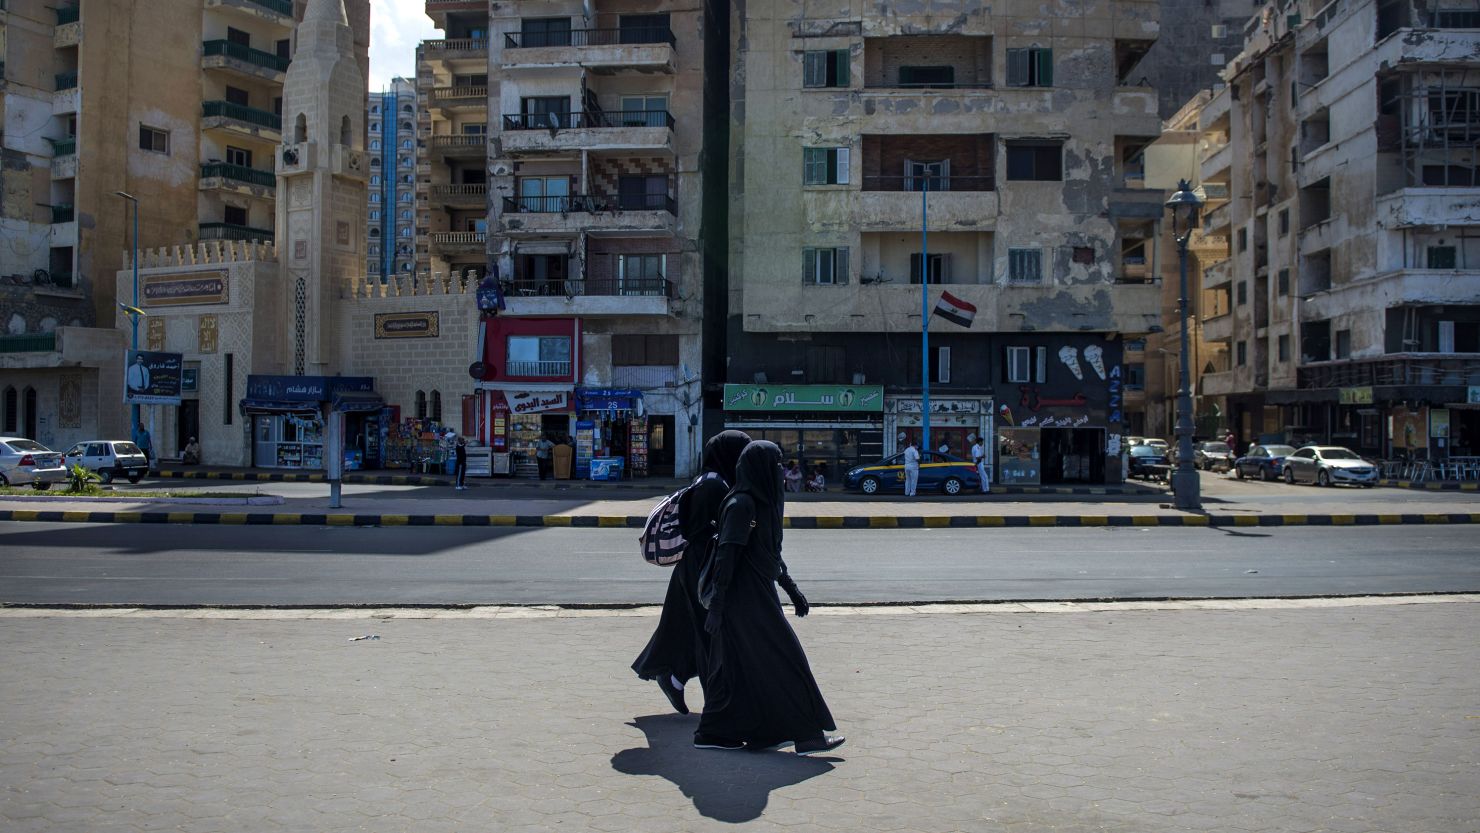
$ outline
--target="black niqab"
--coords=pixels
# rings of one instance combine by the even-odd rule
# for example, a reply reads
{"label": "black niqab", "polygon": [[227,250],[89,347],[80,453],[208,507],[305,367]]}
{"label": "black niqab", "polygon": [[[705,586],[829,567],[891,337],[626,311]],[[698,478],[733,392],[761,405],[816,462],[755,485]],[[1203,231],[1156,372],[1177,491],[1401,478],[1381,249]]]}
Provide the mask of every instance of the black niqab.
{"label": "black niqab", "polygon": [[[733,486],[729,496],[746,495],[754,502],[756,527],[755,533],[761,540],[768,543],[771,551],[779,555],[781,548],[784,501],[784,476],[780,466],[782,455],[780,448],[774,443],[762,440],[749,443],[740,455]],[[727,541],[722,533],[721,543],[744,543],[744,541]]]}
{"label": "black niqab", "polygon": [[736,482],[736,468],[741,455],[751,441],[750,437],[742,431],[734,430],[726,430],[709,439],[705,445],[702,458],[702,467],[704,471],[717,473],[729,486]]}

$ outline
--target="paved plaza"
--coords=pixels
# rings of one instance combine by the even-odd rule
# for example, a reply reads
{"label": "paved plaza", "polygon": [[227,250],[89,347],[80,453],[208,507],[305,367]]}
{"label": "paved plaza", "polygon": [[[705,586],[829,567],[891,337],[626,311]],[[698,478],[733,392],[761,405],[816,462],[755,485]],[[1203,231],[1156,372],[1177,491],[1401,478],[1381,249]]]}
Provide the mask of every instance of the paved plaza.
{"label": "paved plaza", "polygon": [[671,715],[655,686],[636,680],[627,667],[654,625],[653,609],[564,611],[522,608],[463,611],[0,611],[0,828],[9,831],[581,831],[828,830],[851,831],[1300,831],[1465,833],[1480,826],[1480,596],[1354,600],[826,609],[796,624],[848,744],[829,758],[693,750],[688,742],[697,718]]}

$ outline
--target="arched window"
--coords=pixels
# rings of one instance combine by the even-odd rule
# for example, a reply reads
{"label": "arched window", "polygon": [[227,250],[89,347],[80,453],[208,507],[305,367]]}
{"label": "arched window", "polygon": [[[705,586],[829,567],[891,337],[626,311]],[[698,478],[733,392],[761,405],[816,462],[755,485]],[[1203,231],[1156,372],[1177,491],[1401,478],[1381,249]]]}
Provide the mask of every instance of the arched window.
{"label": "arched window", "polygon": [[369,218],[371,220],[380,220],[380,210],[371,210]]}
{"label": "arched window", "polygon": [[401,107],[403,113],[413,113],[414,111],[412,105],[406,104]]}
{"label": "arched window", "polygon": [[23,435],[28,438],[35,438],[37,434],[37,391],[32,387],[26,387],[23,397],[24,409],[24,416]]}
{"label": "arched window", "polygon": [[3,399],[3,430],[8,434],[14,434],[18,431],[19,425],[18,409],[19,399],[17,390],[13,387],[7,387],[4,392]]}
{"label": "arched window", "polygon": [[370,132],[377,132],[380,130],[380,126],[379,122],[372,122],[370,126]]}
{"label": "arched window", "polygon": [[307,141],[307,123],[305,114],[301,113],[297,117],[295,123],[294,143],[302,143]]}
{"label": "arched window", "polygon": [[376,228],[372,228],[369,232],[370,237],[375,238],[380,238],[380,229]]}
{"label": "arched window", "polygon": [[379,150],[381,147],[381,143],[379,139],[376,139],[371,141],[371,150]]}
{"label": "arched window", "polygon": [[379,157],[374,157],[371,161],[371,166],[376,168],[380,168],[382,164]]}
{"label": "arched window", "polygon": [[380,185],[380,175],[373,175],[371,178],[371,185]]}
{"label": "arched window", "polygon": [[442,418],[442,399],[439,391],[433,391],[431,395],[432,404],[431,405],[432,410],[431,417],[434,421],[441,422]]}
{"label": "arched window", "polygon": [[411,149],[414,147],[414,143],[412,139],[405,139],[402,143],[402,148],[407,149]]}
{"label": "arched window", "polygon": [[346,146],[352,146],[352,122],[348,114],[342,116],[340,127],[340,137],[339,144]]}
{"label": "arched window", "polygon": [[371,203],[379,203],[381,200],[381,196],[379,192],[374,192],[370,194],[370,199]]}
{"label": "arched window", "polygon": [[408,121],[403,121],[401,124],[401,130],[409,133],[413,131],[412,124]]}
{"label": "arched window", "polygon": [[401,229],[401,237],[410,237],[412,231],[410,227],[406,227]]}
{"label": "arched window", "polygon": [[405,220],[412,220],[412,212],[409,210],[405,210],[401,212],[401,218]]}
{"label": "arched window", "polygon": [[415,392],[415,406],[416,418],[424,420],[427,416],[427,400],[426,393],[420,389]]}
{"label": "arched window", "polygon": [[371,109],[371,113],[377,115],[380,113],[380,105],[373,105]]}
{"label": "arched window", "polygon": [[403,192],[400,197],[400,201],[405,202],[410,202],[412,198],[412,194],[407,192]]}

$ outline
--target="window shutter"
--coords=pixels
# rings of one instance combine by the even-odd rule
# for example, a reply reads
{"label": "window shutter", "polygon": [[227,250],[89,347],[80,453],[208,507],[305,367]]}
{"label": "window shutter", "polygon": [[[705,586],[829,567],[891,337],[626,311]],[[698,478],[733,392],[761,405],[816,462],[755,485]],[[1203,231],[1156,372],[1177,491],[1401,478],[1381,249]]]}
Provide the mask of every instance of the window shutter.
{"label": "window shutter", "polygon": [[849,281],[849,248],[838,248],[834,250],[834,274],[835,278],[834,283],[841,285],[846,285]]}
{"label": "window shutter", "polygon": [[835,149],[835,180],[836,184],[849,184],[850,162],[850,148],[846,147],[840,147]]}
{"label": "window shutter", "polygon": [[1028,51],[1023,49],[1007,49],[1008,86],[1025,86],[1028,82],[1028,70],[1030,57]]}
{"label": "window shutter", "polygon": [[951,253],[944,253],[940,255],[941,262],[940,277],[940,283],[949,283],[951,280]]}
{"label": "window shutter", "polygon": [[814,148],[804,148],[804,184],[808,185],[826,183],[825,171],[826,154],[824,149]]}
{"label": "window shutter", "polygon": [[937,382],[944,384],[950,382],[951,374],[950,362],[951,356],[951,348],[946,346],[938,348],[938,363]]}
{"label": "window shutter", "polygon": [[804,87],[821,87],[826,85],[826,64],[827,52],[804,52]]}
{"label": "window shutter", "polygon": [[1053,86],[1053,66],[1052,49],[1040,49],[1036,51],[1037,65],[1037,76],[1038,86]]}
{"label": "window shutter", "polygon": [[921,263],[922,254],[918,253],[910,253],[910,278],[912,283],[921,279],[922,272]]}
{"label": "window shutter", "polygon": [[818,283],[816,271],[816,249],[808,247],[803,249],[804,266],[803,273],[804,284],[810,285],[814,285]]}
{"label": "window shutter", "polygon": [[851,85],[850,78],[850,73],[851,53],[849,49],[841,49],[834,52],[836,67],[836,86],[841,87],[848,87]]}
{"label": "window shutter", "polygon": [[1001,352],[1002,358],[999,376],[1002,383],[1011,383],[1011,371],[1012,355],[1011,348],[1003,347]]}
{"label": "window shutter", "polygon": [[1037,383],[1041,384],[1045,382],[1046,378],[1046,370],[1047,348],[1041,346],[1036,348],[1036,368],[1035,379]]}

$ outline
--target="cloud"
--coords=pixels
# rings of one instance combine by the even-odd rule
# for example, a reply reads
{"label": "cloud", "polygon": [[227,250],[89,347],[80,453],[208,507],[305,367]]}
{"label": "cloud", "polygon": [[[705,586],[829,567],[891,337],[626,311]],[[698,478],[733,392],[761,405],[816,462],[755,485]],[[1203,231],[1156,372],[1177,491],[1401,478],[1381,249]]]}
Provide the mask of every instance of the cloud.
{"label": "cloud", "polygon": [[440,35],[425,12],[425,0],[373,0],[371,14],[370,70],[370,91],[377,91],[388,87],[391,79],[398,76],[415,78],[415,49],[420,40],[436,38]]}

